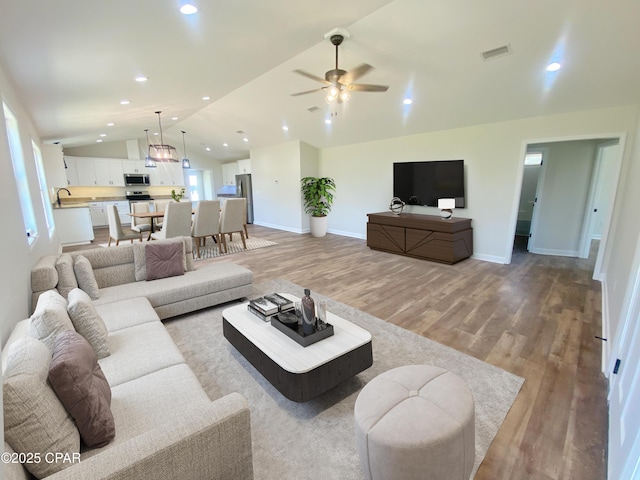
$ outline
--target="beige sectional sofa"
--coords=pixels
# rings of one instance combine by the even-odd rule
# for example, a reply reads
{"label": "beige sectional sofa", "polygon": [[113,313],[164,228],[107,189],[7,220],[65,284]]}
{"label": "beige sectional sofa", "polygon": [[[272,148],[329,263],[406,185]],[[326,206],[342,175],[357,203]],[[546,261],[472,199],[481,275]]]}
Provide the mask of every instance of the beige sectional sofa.
{"label": "beige sectional sofa", "polygon": [[[97,361],[111,389],[111,410],[115,424],[115,438],[105,446],[96,449],[80,444],[80,458],[54,474],[44,465],[44,477],[50,479],[217,479],[248,479],[253,477],[249,409],[246,401],[238,392],[213,400],[209,398],[160,320],[201,308],[252,294],[252,273],[244,268],[228,263],[219,263],[194,268],[188,246],[183,252],[190,269],[180,276],[150,281],[136,281],[132,246],[78,252],[91,262],[99,288],[99,295],[92,304],[106,326],[109,355]],[[35,340],[23,338],[28,335],[33,316],[18,323],[3,349],[2,367],[16,370],[16,362],[28,363],[25,357]],[[34,308],[44,290],[60,288],[60,277],[67,275],[55,267],[59,258],[44,257],[33,270]],[[18,463],[4,463],[4,478],[31,479],[29,472]],[[5,390],[5,452],[14,453],[7,439],[7,409],[15,408],[15,401],[8,403]],[[40,381],[45,397],[56,399],[47,389],[52,385]],[[49,293],[42,297],[42,303],[54,296],[59,294]],[[4,372],[6,386],[9,372]]]}

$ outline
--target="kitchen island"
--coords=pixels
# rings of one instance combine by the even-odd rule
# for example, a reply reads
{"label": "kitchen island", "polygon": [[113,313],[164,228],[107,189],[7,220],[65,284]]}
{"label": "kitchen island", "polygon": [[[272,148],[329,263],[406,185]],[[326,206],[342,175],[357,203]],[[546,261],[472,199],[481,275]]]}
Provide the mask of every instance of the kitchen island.
{"label": "kitchen island", "polygon": [[62,246],[89,244],[94,240],[94,235],[88,203],[68,203],[61,206],[54,206],[53,211],[55,223],[55,228],[60,240]]}

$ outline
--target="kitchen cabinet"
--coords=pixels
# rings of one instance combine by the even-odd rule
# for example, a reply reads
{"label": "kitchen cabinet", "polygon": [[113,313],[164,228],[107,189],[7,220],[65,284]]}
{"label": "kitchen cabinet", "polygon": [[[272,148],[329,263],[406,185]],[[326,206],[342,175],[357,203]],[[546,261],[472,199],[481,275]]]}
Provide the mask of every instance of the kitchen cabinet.
{"label": "kitchen cabinet", "polygon": [[55,145],[43,144],[41,148],[42,157],[48,189],[54,189],[68,186],[67,178],[65,172],[65,168],[62,149],[61,145]]}
{"label": "kitchen cabinet", "polygon": [[230,163],[222,164],[222,169],[223,185],[231,185],[235,186],[236,184],[235,179],[235,175],[239,174],[238,162],[232,162]]}
{"label": "kitchen cabinet", "polygon": [[180,163],[176,162],[158,162],[156,168],[149,169],[150,181],[152,186],[185,186],[184,177],[184,171],[182,168]]}
{"label": "kitchen cabinet", "polygon": [[149,169],[145,167],[145,160],[122,160],[123,173],[127,174],[128,173],[139,173],[144,174],[149,173]]}
{"label": "kitchen cabinet", "polygon": [[75,207],[55,208],[53,211],[56,230],[62,245],[78,245],[91,243],[94,239],[94,235],[90,213],[90,208],[85,207]]}
{"label": "kitchen cabinet", "polygon": [[65,166],[65,173],[67,181],[67,186],[80,186],[79,179],[79,175],[78,175],[76,158],[72,157],[64,156],[63,159]]}
{"label": "kitchen cabinet", "polygon": [[241,174],[250,174],[251,172],[251,163],[250,159],[246,159],[242,160],[238,160],[237,162],[238,168],[238,172]]}
{"label": "kitchen cabinet", "polygon": [[123,225],[127,225],[131,223],[131,218],[129,214],[129,202],[125,200],[126,201],[113,201],[93,202],[89,202],[89,207],[92,225],[95,227],[108,226],[108,217],[107,210],[110,206],[115,205],[117,209],[121,224]]}
{"label": "kitchen cabinet", "polygon": [[121,160],[105,159],[93,159],[95,174],[95,185],[100,186],[124,186],[124,174]]}

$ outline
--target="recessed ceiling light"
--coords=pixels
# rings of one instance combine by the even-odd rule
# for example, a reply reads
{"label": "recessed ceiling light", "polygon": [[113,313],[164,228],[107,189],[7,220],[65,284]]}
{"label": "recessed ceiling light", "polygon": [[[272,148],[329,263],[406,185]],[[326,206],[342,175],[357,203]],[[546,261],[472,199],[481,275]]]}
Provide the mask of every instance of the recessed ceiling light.
{"label": "recessed ceiling light", "polygon": [[403,104],[406,105],[411,105],[413,102],[414,101],[410,98],[406,98],[403,100]]}
{"label": "recessed ceiling light", "polygon": [[210,147],[206,147],[205,150],[207,151],[211,151],[211,148]]}
{"label": "recessed ceiling light", "polygon": [[97,138],[96,143],[100,143],[104,141],[102,139],[98,139]]}
{"label": "recessed ceiling light", "polygon": [[551,62],[546,68],[546,70],[550,72],[554,72],[558,70],[562,67],[560,63],[556,62]]}
{"label": "recessed ceiling light", "polygon": [[106,124],[108,127],[114,126],[116,124],[112,122],[110,122]]}
{"label": "recessed ceiling light", "polygon": [[249,141],[247,137],[244,137],[243,140],[244,142],[248,142]]}
{"label": "recessed ceiling light", "polygon": [[138,82],[146,82],[148,80],[146,76],[143,75],[139,75],[135,77],[135,81]]}
{"label": "recessed ceiling light", "polygon": [[105,137],[108,135],[104,133],[102,133],[101,132],[100,137]]}
{"label": "recessed ceiling light", "polygon": [[289,127],[285,125],[283,127],[282,125],[282,129],[285,131],[288,131],[289,129]]}
{"label": "recessed ceiling light", "polygon": [[180,7],[180,12],[185,15],[191,15],[197,13],[198,9],[194,5],[190,4],[185,4]]}
{"label": "recessed ceiling light", "polygon": [[223,143],[224,148],[225,147],[228,147],[228,144],[227,143]]}
{"label": "recessed ceiling light", "polygon": [[174,121],[177,120],[178,120],[179,117],[175,116],[170,119]]}
{"label": "recessed ceiling light", "polygon": [[121,100],[120,103],[122,105],[127,105],[131,103],[129,100]]}
{"label": "recessed ceiling light", "polygon": [[158,136],[160,134],[158,132],[154,132],[153,134],[154,136]]}
{"label": "recessed ceiling light", "polygon": [[203,95],[202,100],[206,101],[210,100],[210,97],[208,96],[204,96]]}
{"label": "recessed ceiling light", "polygon": [[325,119],[325,124],[330,125],[332,123],[331,119]]}

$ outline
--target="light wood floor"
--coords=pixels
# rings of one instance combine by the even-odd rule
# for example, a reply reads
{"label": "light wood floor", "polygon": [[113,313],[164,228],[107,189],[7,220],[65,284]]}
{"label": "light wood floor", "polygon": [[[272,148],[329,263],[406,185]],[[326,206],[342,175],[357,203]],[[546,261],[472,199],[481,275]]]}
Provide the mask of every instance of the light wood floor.
{"label": "light wood floor", "polygon": [[[471,259],[449,266],[369,250],[365,241],[330,234],[321,239],[250,225],[248,234],[278,242],[276,246],[210,260],[204,262],[232,261],[253,270],[256,282],[279,278],[286,279],[482,360],[525,378],[525,383],[478,471],[475,479],[534,480],[561,479],[597,480],[606,478],[607,421],[606,380],[600,370],[601,344],[594,336],[601,335],[601,304],[600,283],[591,280],[596,249],[588,260],[528,254],[522,247],[515,247],[511,265],[500,265]],[[106,242],[108,229],[96,229],[96,244]]]}

